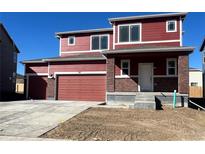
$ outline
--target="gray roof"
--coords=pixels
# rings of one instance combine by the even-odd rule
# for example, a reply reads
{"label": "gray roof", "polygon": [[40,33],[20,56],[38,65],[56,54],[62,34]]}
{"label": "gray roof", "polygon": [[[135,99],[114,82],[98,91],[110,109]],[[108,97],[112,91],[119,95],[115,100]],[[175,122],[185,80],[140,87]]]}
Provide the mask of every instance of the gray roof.
{"label": "gray roof", "polygon": [[110,54],[117,54],[132,53],[149,53],[164,52],[193,52],[194,48],[192,47],[167,47],[163,46],[165,47],[159,46],[161,47],[153,46],[149,46],[145,47],[146,46],[142,47],[141,47],[129,49],[125,49],[109,50],[101,52],[105,55]]}
{"label": "gray roof", "polygon": [[167,14],[163,13],[165,14],[156,14],[148,15],[134,16],[123,17],[113,18],[109,18],[109,20],[112,24],[112,22],[121,21],[133,20],[144,19],[154,18],[165,17],[169,17],[182,16],[184,17],[188,14],[186,13],[165,13]]}
{"label": "gray roof", "polygon": [[100,53],[95,53],[91,54],[75,54],[63,57],[59,57],[45,58],[40,59],[26,60],[22,62],[23,64],[32,63],[41,63],[52,62],[67,61],[85,61],[90,60],[88,61],[97,60],[106,60],[105,56]]}
{"label": "gray roof", "polygon": [[194,72],[202,72],[202,70],[198,68],[191,68],[193,67],[189,68],[189,71]]}
{"label": "gray roof", "polygon": [[69,31],[61,32],[57,32],[55,33],[57,37],[58,35],[59,37],[63,35],[70,35],[79,34],[92,33],[107,32],[111,32],[114,30],[111,28],[103,28],[101,29],[95,29],[83,30]]}

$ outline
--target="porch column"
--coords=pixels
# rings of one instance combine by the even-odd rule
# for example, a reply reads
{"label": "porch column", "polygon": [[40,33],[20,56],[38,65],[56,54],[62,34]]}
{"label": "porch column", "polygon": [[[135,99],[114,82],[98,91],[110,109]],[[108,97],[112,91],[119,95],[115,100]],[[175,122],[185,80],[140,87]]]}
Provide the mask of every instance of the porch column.
{"label": "porch column", "polygon": [[115,90],[115,58],[107,58],[107,92],[114,92]]}
{"label": "porch column", "polygon": [[188,70],[189,66],[189,59],[188,55],[180,55],[178,59],[178,92],[184,94],[188,94],[189,92],[189,68]]}

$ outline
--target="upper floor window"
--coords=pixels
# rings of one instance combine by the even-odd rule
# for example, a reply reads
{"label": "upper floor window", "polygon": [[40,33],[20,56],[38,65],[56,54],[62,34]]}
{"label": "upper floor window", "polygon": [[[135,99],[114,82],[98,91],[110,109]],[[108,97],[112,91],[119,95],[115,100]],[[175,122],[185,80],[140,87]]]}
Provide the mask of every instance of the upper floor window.
{"label": "upper floor window", "polygon": [[108,35],[93,35],[95,36],[91,36],[91,50],[104,50],[108,49]]}
{"label": "upper floor window", "polygon": [[119,36],[118,34],[119,38],[118,42],[122,43],[125,42],[137,42],[141,40],[141,24],[132,24],[128,25],[119,25],[119,30],[118,28]]}
{"label": "upper floor window", "polygon": [[130,75],[130,60],[122,60],[121,63],[121,76],[125,76]]}
{"label": "upper floor window", "polygon": [[176,20],[169,20],[171,21],[167,21],[166,24],[166,32],[176,32],[177,30],[177,26],[176,22],[177,24]]}
{"label": "upper floor window", "polygon": [[177,60],[174,58],[169,58],[171,59],[167,59],[167,75],[173,76],[177,75]]}
{"label": "upper floor window", "polygon": [[68,38],[68,45],[75,45],[75,37],[73,36],[69,37]]}

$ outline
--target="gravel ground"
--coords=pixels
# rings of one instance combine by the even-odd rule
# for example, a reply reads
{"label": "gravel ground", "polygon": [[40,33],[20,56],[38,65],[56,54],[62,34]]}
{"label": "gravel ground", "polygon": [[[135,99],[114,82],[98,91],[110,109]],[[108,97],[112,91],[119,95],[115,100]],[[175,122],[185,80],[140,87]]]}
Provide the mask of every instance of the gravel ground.
{"label": "gravel ground", "polygon": [[43,135],[40,137],[60,139],[79,140],[121,140],[125,141],[138,140],[159,140],[205,140],[205,112],[191,109],[187,108],[178,108],[174,110],[166,107],[164,110],[157,111],[151,110],[122,109],[108,108],[91,108],[85,111],[71,119],[59,125],[59,126]]}

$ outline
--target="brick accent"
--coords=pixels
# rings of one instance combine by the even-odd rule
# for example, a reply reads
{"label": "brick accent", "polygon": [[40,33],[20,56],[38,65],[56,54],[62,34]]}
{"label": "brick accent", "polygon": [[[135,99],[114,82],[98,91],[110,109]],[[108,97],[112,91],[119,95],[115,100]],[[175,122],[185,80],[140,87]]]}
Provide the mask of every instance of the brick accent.
{"label": "brick accent", "polygon": [[178,78],[176,77],[165,77],[167,78],[160,77],[156,77],[158,78],[154,78],[154,91],[157,92],[173,92],[174,90],[178,90]]}
{"label": "brick accent", "polygon": [[50,98],[54,98],[54,93],[55,83],[55,79],[51,78],[48,78],[47,81],[47,98],[49,99]]}
{"label": "brick accent", "polygon": [[108,58],[107,61],[107,91],[110,92],[114,92],[115,90],[115,82],[114,84],[115,80],[115,59],[113,58]]}
{"label": "brick accent", "polygon": [[115,91],[118,92],[137,92],[138,90],[138,78],[116,78],[115,81]]}
{"label": "brick accent", "polygon": [[180,55],[178,59],[178,92],[184,94],[188,94],[189,92],[189,69],[188,71],[189,66],[189,62],[188,55]]}

